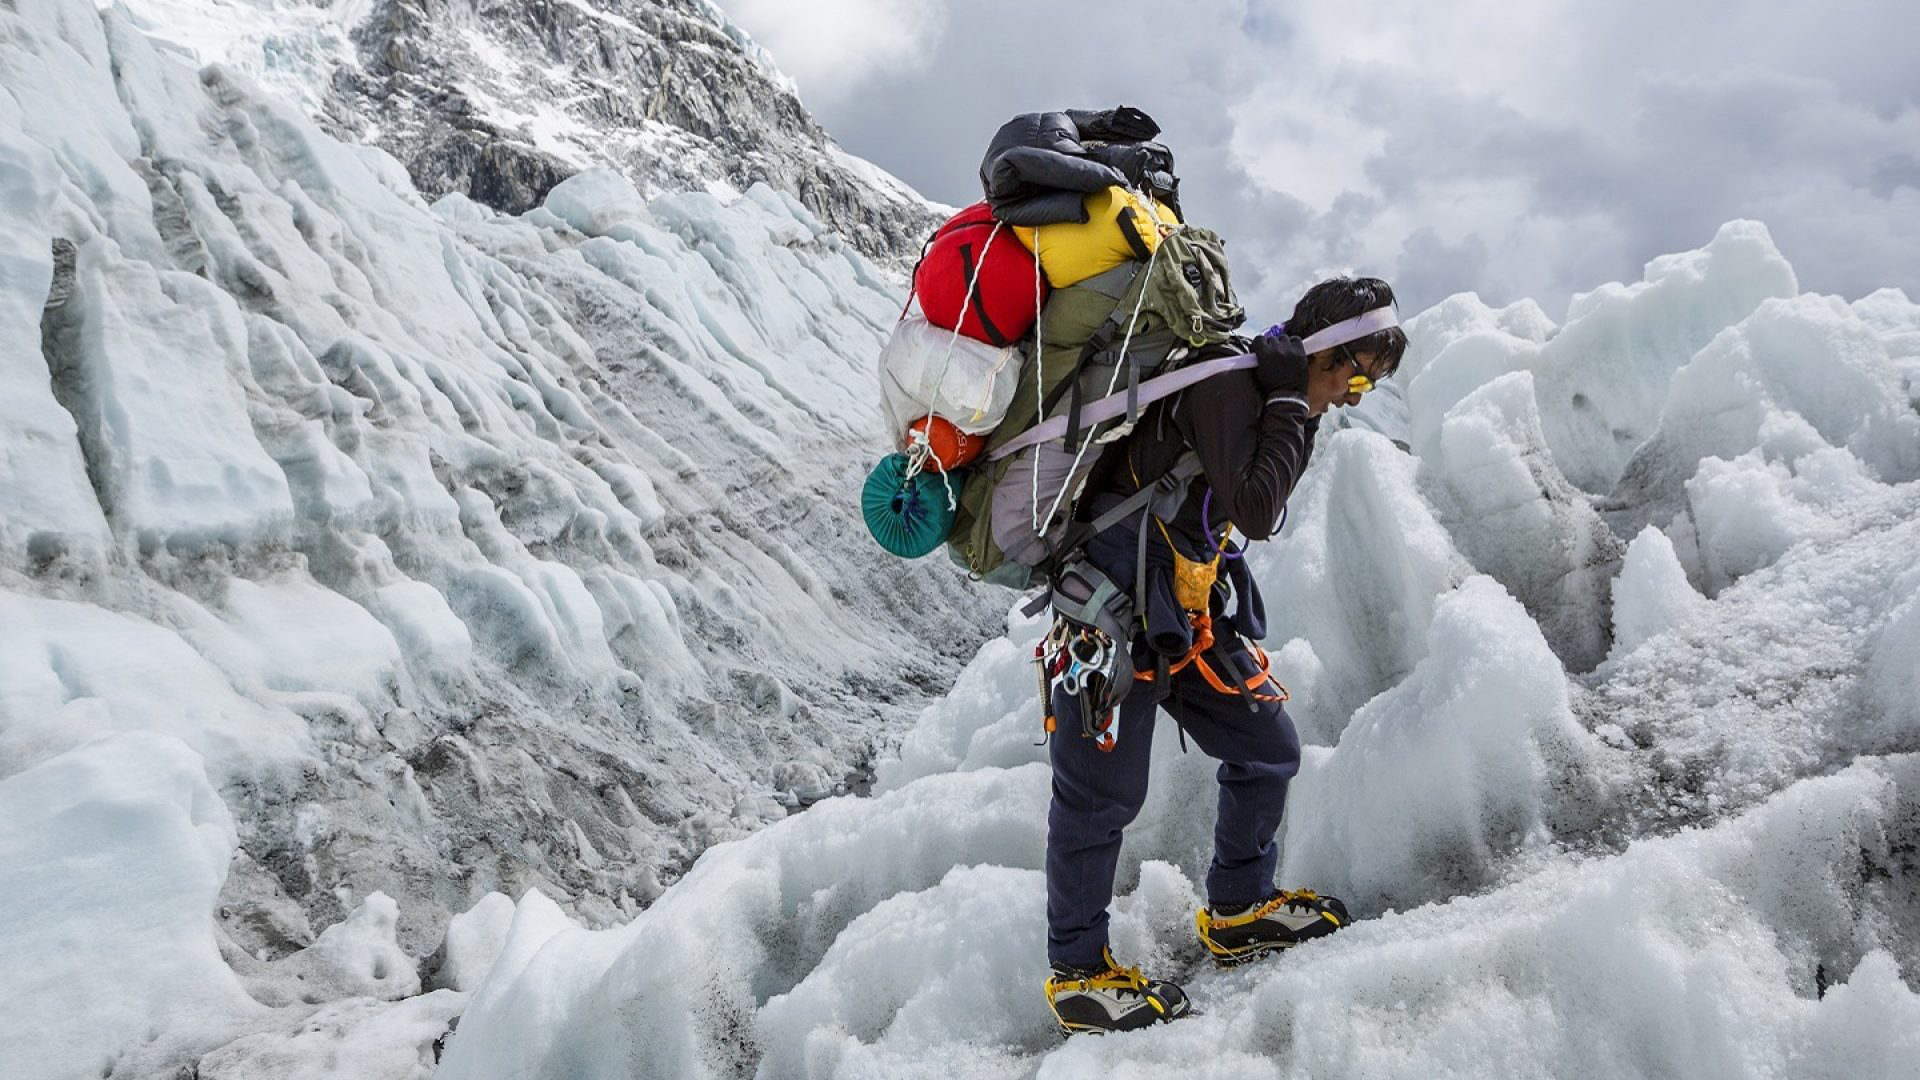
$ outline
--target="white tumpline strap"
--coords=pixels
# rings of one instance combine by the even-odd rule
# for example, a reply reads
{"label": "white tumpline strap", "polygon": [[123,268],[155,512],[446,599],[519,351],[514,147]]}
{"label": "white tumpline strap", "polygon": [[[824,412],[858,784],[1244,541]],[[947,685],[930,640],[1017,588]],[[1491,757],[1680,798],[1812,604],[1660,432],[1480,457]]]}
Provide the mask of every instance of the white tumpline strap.
{"label": "white tumpline strap", "polygon": [[[1137,403],[1142,407],[1225,371],[1252,368],[1258,363],[1252,355],[1243,354],[1209,359],[1145,381],[1139,385]],[[1303,339],[1303,348],[1308,355],[1356,341],[1382,330],[1398,327],[1397,317],[1392,307],[1382,307],[1336,324]],[[997,461],[1038,443],[1063,437],[1066,433],[1068,417],[1060,416],[1037,425],[989,453],[988,459]],[[1084,405],[1080,413],[1080,423],[1085,427],[1117,418],[1127,410],[1127,394],[1123,391]]]}
{"label": "white tumpline strap", "polygon": [[1302,344],[1304,351],[1309,355],[1355,341],[1381,331],[1399,326],[1396,312],[1391,306],[1374,309],[1355,317],[1334,324],[1303,339]]}

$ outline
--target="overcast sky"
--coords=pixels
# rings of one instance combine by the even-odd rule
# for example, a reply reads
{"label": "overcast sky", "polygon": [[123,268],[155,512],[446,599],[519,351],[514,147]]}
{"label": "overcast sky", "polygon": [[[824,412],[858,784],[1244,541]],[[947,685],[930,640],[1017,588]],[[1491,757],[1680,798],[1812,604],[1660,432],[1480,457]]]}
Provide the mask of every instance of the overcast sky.
{"label": "overcast sky", "polygon": [[1524,0],[1282,2],[1261,0],[718,0],[794,77],[810,110],[841,144],[945,203],[977,201],[979,157],[998,124],[1019,111],[1132,104],[1154,114],[1176,156],[1188,217],[1227,235],[1237,280],[1257,322],[1283,319],[1302,285],[1329,271],[1356,270],[1390,279],[1410,312],[1463,289],[1497,304],[1532,295],[1558,320],[1570,295],[1610,280],[1637,280],[1650,257],[1703,245],[1725,219],[1764,220],[1808,289],[1855,297],[1888,285],[1920,298],[1920,5],[1911,0],[1583,2]]}

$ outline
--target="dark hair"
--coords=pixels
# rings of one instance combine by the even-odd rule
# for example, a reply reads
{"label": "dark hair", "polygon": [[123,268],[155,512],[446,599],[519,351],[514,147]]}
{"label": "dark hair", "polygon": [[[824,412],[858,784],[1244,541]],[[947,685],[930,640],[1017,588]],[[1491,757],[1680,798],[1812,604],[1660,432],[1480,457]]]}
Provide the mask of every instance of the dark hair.
{"label": "dark hair", "polygon": [[[1301,298],[1285,325],[1287,334],[1303,338],[1338,323],[1382,306],[1396,306],[1391,286],[1381,279],[1339,277],[1316,284]],[[1402,329],[1395,327],[1380,331],[1340,347],[1353,355],[1370,352],[1376,355],[1381,377],[1393,375],[1401,361],[1409,340]]]}

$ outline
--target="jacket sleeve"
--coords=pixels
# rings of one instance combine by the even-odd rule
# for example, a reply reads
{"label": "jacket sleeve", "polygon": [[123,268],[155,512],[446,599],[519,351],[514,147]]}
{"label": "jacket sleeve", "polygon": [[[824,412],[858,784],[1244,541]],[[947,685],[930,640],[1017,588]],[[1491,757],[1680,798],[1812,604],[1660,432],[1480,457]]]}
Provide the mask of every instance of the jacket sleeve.
{"label": "jacket sleeve", "polygon": [[1180,416],[1189,444],[1193,447],[1213,495],[1213,521],[1229,520],[1252,541],[1269,537],[1309,457],[1319,418],[1310,417],[1304,399],[1283,394],[1264,401],[1250,376],[1217,376],[1190,389],[1181,402]]}

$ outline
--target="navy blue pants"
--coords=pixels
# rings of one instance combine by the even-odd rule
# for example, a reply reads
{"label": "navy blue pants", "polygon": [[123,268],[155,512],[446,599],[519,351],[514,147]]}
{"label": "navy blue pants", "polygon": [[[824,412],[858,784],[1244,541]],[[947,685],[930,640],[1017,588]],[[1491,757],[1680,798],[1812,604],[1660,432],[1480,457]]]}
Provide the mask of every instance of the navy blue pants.
{"label": "navy blue pants", "polygon": [[[1046,864],[1049,962],[1082,965],[1097,964],[1108,942],[1108,907],[1112,898],[1124,827],[1132,822],[1146,799],[1155,713],[1150,684],[1139,682],[1120,706],[1118,742],[1112,752],[1102,752],[1083,734],[1076,701],[1057,693],[1053,702],[1058,725],[1049,745],[1053,777]],[[1278,853],[1274,838],[1282,819],[1288,784],[1299,768],[1300,748],[1294,725],[1278,701],[1261,702],[1255,712],[1238,693],[1222,694],[1191,666],[1171,677],[1171,692],[1161,705],[1201,750],[1220,761],[1214,857],[1206,881],[1209,904],[1215,908],[1248,904],[1271,896]],[[1249,678],[1259,671],[1253,657],[1237,642],[1229,646],[1232,662]]]}

